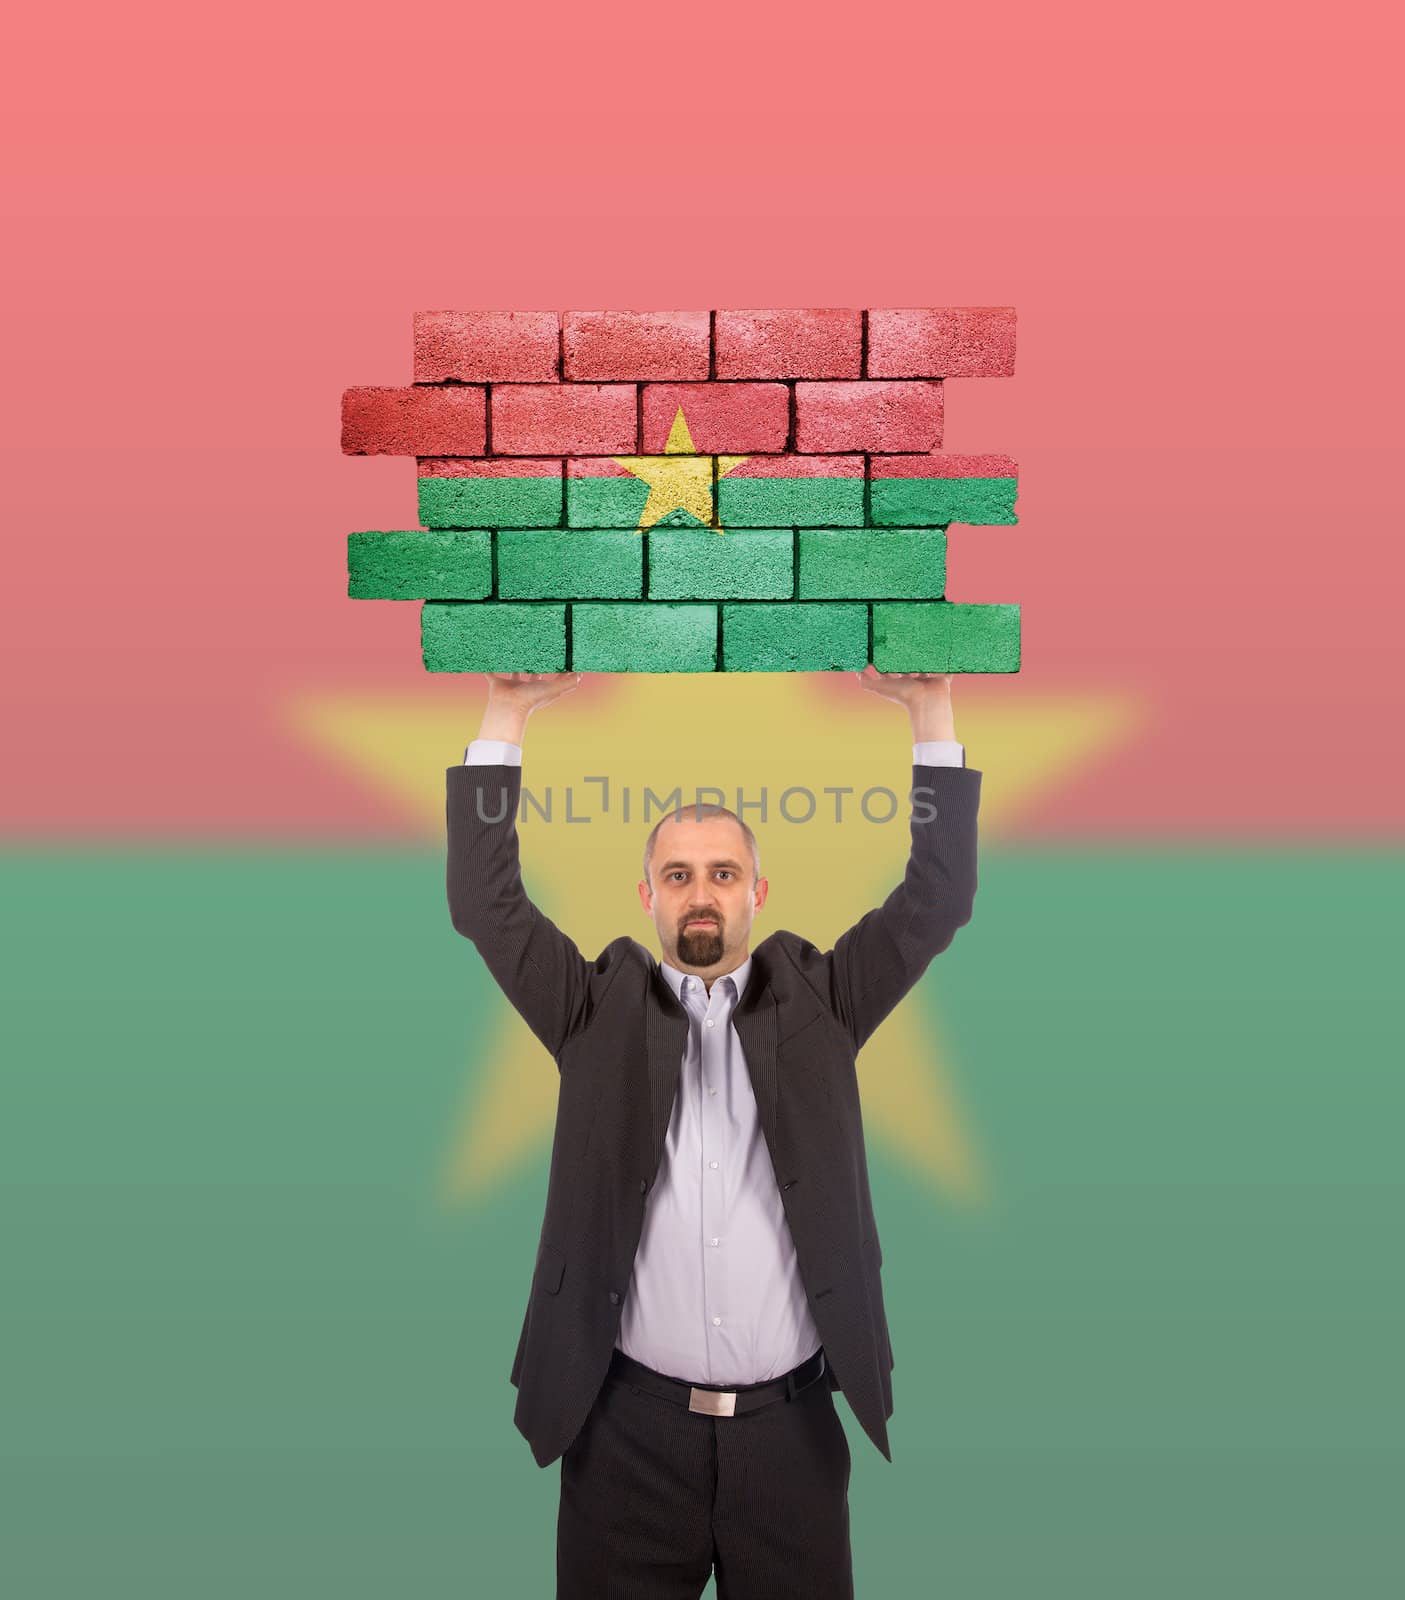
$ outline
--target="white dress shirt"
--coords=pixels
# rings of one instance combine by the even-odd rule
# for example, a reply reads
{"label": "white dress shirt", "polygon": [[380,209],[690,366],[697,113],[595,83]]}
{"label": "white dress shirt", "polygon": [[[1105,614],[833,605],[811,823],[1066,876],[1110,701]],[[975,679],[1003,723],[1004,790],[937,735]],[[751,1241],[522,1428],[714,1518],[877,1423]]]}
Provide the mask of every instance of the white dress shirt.
{"label": "white dress shirt", "polygon": [[[713,980],[710,994],[701,978],[661,961],[661,972],[689,1016],[689,1032],[659,1171],[650,1193],[616,1343],[626,1354],[669,1377],[700,1384],[752,1384],[782,1376],[814,1354],[820,1344],[757,1108],[741,1040],[731,1016],[746,987],[752,962],[749,955],[736,969]],[[477,739],[466,748],[465,763],[521,765],[522,747],[514,742]],[[965,753],[958,741],[934,740],[913,743],[913,763],[962,766]]]}

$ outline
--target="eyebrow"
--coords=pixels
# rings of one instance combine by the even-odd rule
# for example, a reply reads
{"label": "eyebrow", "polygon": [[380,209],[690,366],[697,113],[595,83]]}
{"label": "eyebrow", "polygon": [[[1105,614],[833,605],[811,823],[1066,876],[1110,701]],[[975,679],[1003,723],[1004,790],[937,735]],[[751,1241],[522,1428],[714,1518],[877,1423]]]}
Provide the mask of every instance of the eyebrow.
{"label": "eyebrow", "polygon": [[[740,870],[740,863],[730,859],[718,859],[707,864],[713,867],[725,867]],[[687,868],[692,864],[686,861],[672,860],[663,864],[658,870],[667,871],[678,867]]]}

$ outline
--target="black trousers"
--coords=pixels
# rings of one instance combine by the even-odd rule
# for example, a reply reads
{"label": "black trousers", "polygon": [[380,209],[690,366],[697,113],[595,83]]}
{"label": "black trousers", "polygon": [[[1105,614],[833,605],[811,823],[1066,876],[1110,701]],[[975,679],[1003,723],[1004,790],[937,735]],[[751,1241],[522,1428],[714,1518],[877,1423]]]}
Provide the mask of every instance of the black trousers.
{"label": "black trousers", "polygon": [[697,1600],[715,1567],[718,1600],[853,1600],[848,1501],[850,1450],[826,1375],[799,1393],[739,1416],[717,1417],[697,1413],[612,1375],[606,1379],[579,1434],[561,1457],[561,1486],[557,1536],[557,1600]]}

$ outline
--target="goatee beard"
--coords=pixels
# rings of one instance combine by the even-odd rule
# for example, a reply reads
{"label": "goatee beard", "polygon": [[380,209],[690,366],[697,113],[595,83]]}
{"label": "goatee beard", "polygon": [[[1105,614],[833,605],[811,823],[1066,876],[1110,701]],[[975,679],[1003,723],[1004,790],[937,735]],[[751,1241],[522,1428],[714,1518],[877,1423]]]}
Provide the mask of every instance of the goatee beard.
{"label": "goatee beard", "polygon": [[679,934],[678,949],[680,958],[689,965],[705,967],[715,964],[723,954],[723,943],[720,928],[713,926],[707,927],[686,928]]}

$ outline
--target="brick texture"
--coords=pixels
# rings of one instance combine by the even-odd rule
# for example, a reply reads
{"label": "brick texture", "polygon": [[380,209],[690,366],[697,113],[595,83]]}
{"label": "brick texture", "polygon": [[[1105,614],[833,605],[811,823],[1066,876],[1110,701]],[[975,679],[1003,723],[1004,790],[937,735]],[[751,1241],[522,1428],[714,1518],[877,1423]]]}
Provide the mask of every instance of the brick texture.
{"label": "brick texture", "polygon": [[636,387],[631,384],[564,384],[556,386],[536,385],[494,385],[491,400],[494,453],[509,455],[598,454],[635,450],[637,435]]}
{"label": "brick texture", "polygon": [[614,604],[584,604],[572,606],[572,669],[609,672],[636,671],[712,671],[716,669],[718,617],[716,605],[639,602]]}
{"label": "brick texture", "polygon": [[710,313],[706,311],[641,312],[635,311],[568,311],[563,320],[564,376],[570,380],[695,380],[708,378],[710,362]]}
{"label": "brick texture", "polygon": [[946,535],[939,529],[865,529],[801,529],[798,534],[798,595],[799,599],[940,598],[945,590]]}
{"label": "brick texture", "polygon": [[774,604],[758,603],[730,603],[722,607],[723,671],[861,671],[868,661],[868,606],[861,604],[792,603]]}
{"label": "brick texture", "polygon": [[825,308],[821,309],[720,310],[715,313],[715,376],[720,379],[857,379],[862,375],[863,313],[859,310]]}
{"label": "brick texture", "polygon": [[485,392],[481,387],[451,386],[442,388],[416,387],[363,387],[346,389],[342,398],[342,452],[349,454],[396,454],[418,456],[483,456],[486,437]]}
{"label": "brick texture", "polygon": [[479,383],[492,381],[537,382],[559,379],[559,315],[553,311],[488,311],[433,311],[417,313],[414,318],[414,379],[417,384],[454,380]]}
{"label": "brick texture", "polygon": [[347,388],[342,397],[342,451],[413,455],[420,529],[348,535],[348,598],[417,600],[421,607],[422,658],[427,671],[856,671],[871,657],[880,671],[1011,672],[1020,670],[1020,606],[946,599],[947,539],[984,537],[979,528],[1015,524],[1019,467],[1008,455],[942,450],[946,383],[1013,373],[1015,316],[1010,307],[825,308],[696,310],[436,311],[415,314],[412,385]]}
{"label": "brick texture", "polygon": [[644,389],[642,447],[644,453],[664,453],[681,408],[694,450],[701,453],[768,451],[785,450],[789,426],[790,398],[787,386],[777,383],[648,384]]}
{"label": "brick texture", "polygon": [[426,527],[492,528],[515,527],[552,527],[561,523],[563,506],[562,460],[558,459],[523,458],[473,460],[431,458],[420,460],[417,486],[420,523]]}
{"label": "brick texture", "polygon": [[746,457],[733,467],[720,462],[717,487],[717,518],[723,526],[793,527],[862,526],[864,522],[864,458],[860,455],[805,455],[789,454],[777,456],[761,455]]}
{"label": "brick texture", "polygon": [[491,535],[485,531],[414,531],[356,532],[348,536],[348,597],[360,599],[481,599],[492,591]]}
{"label": "brick texture", "polygon": [[923,452],[938,449],[942,439],[943,404],[941,384],[933,382],[858,382],[799,383],[795,384],[796,448],[803,453],[836,451]]}
{"label": "brick texture", "polygon": [[892,603],[875,602],[872,607],[873,663],[879,671],[1016,672],[1020,665],[1020,607],[1014,604]]}
{"label": "brick texture", "polygon": [[653,599],[790,598],[794,591],[794,533],[789,529],[735,529],[728,531],[693,526],[658,528],[649,534],[649,597]]}
{"label": "brick texture", "polygon": [[871,310],[868,316],[868,378],[932,378],[1012,376],[1015,356],[1015,310],[1011,307],[939,308]]}
{"label": "brick texture", "polygon": [[422,660],[427,671],[470,672],[530,671],[549,672],[566,670],[566,606],[562,604],[521,602],[426,602],[421,609]]}
{"label": "brick texture", "polygon": [[712,461],[707,457],[680,456],[671,458],[624,458],[632,463],[629,467],[612,458],[574,458],[566,464],[567,525],[575,527],[639,528],[647,516],[651,527],[660,523],[713,522]]}
{"label": "brick texture", "polygon": [[530,599],[611,598],[641,598],[643,577],[643,540],[630,531],[507,529],[496,533],[498,595],[504,598]]}

